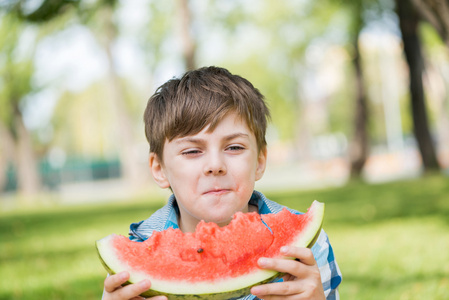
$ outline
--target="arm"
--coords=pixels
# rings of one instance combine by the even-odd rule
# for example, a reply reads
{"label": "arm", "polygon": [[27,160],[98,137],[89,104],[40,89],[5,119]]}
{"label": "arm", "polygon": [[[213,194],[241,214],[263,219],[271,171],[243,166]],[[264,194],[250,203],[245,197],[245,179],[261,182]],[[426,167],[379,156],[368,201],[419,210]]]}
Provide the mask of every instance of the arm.
{"label": "arm", "polygon": [[[151,284],[149,280],[144,280],[135,284],[131,284],[123,287],[122,285],[129,279],[129,272],[120,272],[120,273],[113,275],[107,277],[104,282],[104,291],[102,299],[105,300],[127,300],[131,299],[133,300],[144,299],[146,298],[138,296],[142,293],[146,291],[150,288]],[[164,296],[155,296],[157,297],[147,298],[146,299],[159,300],[164,300],[168,299]]]}

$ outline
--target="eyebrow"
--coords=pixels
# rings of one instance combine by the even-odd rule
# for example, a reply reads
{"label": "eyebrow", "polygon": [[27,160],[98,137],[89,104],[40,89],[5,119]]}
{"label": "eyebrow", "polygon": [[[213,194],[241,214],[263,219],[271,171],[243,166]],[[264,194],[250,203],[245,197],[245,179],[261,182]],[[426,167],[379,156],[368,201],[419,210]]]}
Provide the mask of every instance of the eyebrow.
{"label": "eyebrow", "polygon": [[[192,137],[187,136],[179,139],[175,141],[176,144],[180,144],[186,142],[197,144],[201,144],[205,143],[205,139],[200,138]],[[245,138],[249,138],[249,135],[245,133],[234,133],[224,137],[224,138],[225,141],[229,141],[240,137]]]}
{"label": "eyebrow", "polygon": [[229,141],[230,140],[241,137],[245,138],[249,138],[249,135],[245,133],[233,133],[235,134],[231,134],[227,136],[225,136],[225,140]]}

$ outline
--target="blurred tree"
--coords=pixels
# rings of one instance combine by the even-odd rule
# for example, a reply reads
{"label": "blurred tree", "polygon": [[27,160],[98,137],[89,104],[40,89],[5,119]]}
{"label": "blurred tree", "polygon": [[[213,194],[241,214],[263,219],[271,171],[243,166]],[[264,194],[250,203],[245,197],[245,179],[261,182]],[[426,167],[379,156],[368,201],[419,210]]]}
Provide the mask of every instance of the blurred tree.
{"label": "blurred tree", "polygon": [[[25,124],[23,114],[23,110],[26,105],[27,97],[38,90],[33,82],[34,64],[33,60],[36,46],[33,40],[21,41],[27,29],[31,29],[13,15],[7,14],[0,17],[0,133],[1,147],[5,155],[14,165],[16,170],[18,185],[18,191],[26,195],[30,196],[40,190],[41,181],[37,167],[36,154],[34,150],[31,134]],[[3,165],[3,172],[7,169]]]}
{"label": "blurred tree", "polygon": [[81,157],[84,159],[104,159],[109,160],[116,159],[117,149],[121,147],[113,136],[116,126],[115,108],[114,103],[104,96],[107,93],[108,85],[105,81],[99,81],[94,83],[87,88],[77,92],[71,92],[67,91],[62,94],[54,110],[52,121],[53,126],[57,129],[54,133],[52,145],[63,149],[71,157]]}
{"label": "blurred tree", "polygon": [[115,104],[115,113],[117,117],[116,127],[117,139],[120,145],[119,152],[122,170],[122,174],[125,180],[131,183],[141,178],[135,158],[134,148],[135,142],[134,132],[132,123],[133,117],[130,113],[126,103],[125,91],[117,70],[117,59],[114,49],[115,44],[119,36],[119,30],[115,13],[119,1],[115,0],[81,1],[79,0],[67,1],[43,0],[37,5],[28,0],[18,0],[7,2],[6,8],[17,13],[21,17],[25,20],[42,24],[69,11],[72,6],[77,9],[78,16],[80,21],[88,26],[94,34],[98,42],[104,50],[108,65],[107,81],[108,85],[108,94],[105,96]]}
{"label": "blurred tree", "polygon": [[149,1],[148,6],[148,16],[138,30],[136,34],[139,48],[142,50],[146,69],[148,72],[149,79],[145,81],[147,86],[151,87],[154,80],[153,76],[157,69],[167,57],[167,53],[166,49],[173,35],[173,25],[175,21],[173,14],[175,4],[170,1],[160,2],[162,1]]}
{"label": "blurred tree", "polygon": [[192,33],[192,14],[191,9],[189,5],[190,4],[188,0],[177,0],[177,21],[178,29],[181,45],[183,59],[186,70],[192,70],[196,68],[195,55],[196,46],[194,37]]}
{"label": "blurred tree", "polygon": [[362,0],[353,1],[348,5],[351,12],[351,23],[349,30],[350,39],[353,50],[353,57],[352,62],[355,73],[355,92],[354,118],[353,129],[354,135],[351,140],[349,148],[349,156],[351,164],[350,169],[350,175],[354,178],[360,177],[361,174],[369,153],[369,140],[367,127],[368,121],[368,105],[366,89],[364,81],[363,70],[359,45],[359,39],[361,32],[365,25],[363,16],[364,12],[364,5]]}
{"label": "blurred tree", "polygon": [[[127,181],[132,183],[142,177],[140,173],[141,169],[136,163],[135,147],[136,141],[133,128],[135,118],[127,104],[125,87],[117,69],[117,60],[116,43],[120,36],[120,25],[116,14],[117,8],[120,4],[118,0],[74,1],[63,1],[45,0],[37,3],[27,0],[7,1],[2,7],[14,12],[25,20],[42,24],[62,14],[75,11],[71,7],[75,8],[81,23],[87,25],[104,51],[108,62],[107,91],[106,98],[114,103],[117,119],[115,131],[119,141],[119,152],[123,176]],[[178,0],[175,9],[177,18],[172,18],[171,31],[175,21],[177,24],[182,55],[187,69],[195,69],[195,42],[191,31],[192,23],[192,15],[187,0]],[[159,33],[155,39],[152,31],[146,34],[153,37],[142,43],[152,42],[156,39],[159,43],[162,39]],[[157,9],[153,14],[154,19],[160,19]],[[160,45],[155,46],[145,46],[154,50]],[[158,24],[153,24],[152,28],[162,27]],[[158,53],[152,57],[161,57]],[[161,32],[166,33],[165,28]],[[152,6],[161,5],[157,3]],[[174,15],[172,10],[170,15]]]}
{"label": "blurred tree", "polygon": [[449,166],[449,48],[435,29],[429,24],[423,24],[420,28],[420,35],[423,40],[423,51],[426,62],[426,74],[424,78],[425,82],[430,88],[426,95],[429,100],[430,111],[434,113],[435,119],[436,143],[440,166],[444,168]]}
{"label": "blurred tree", "polygon": [[114,50],[116,41],[119,37],[119,26],[115,12],[119,1],[115,0],[99,0],[92,3],[88,3],[84,2],[79,5],[79,14],[83,23],[87,24],[95,36],[105,52],[108,64],[107,87],[108,94],[105,96],[114,103],[115,113],[117,117],[116,130],[120,146],[118,150],[119,152],[122,171],[122,177],[130,184],[137,182],[142,178],[138,162],[136,160],[135,150],[136,139],[133,128],[133,117],[126,103],[126,91],[117,69],[117,55]]}
{"label": "blurred tree", "polygon": [[38,23],[47,21],[51,20],[67,11],[72,6],[77,4],[80,0],[43,0],[38,2],[31,0],[8,0],[0,2],[0,7],[4,10],[12,12],[16,14],[21,19],[29,21]]}
{"label": "blurred tree", "polygon": [[449,0],[411,0],[411,1],[415,8],[415,10],[422,18],[430,23],[436,30],[444,41],[447,47],[449,47]]}
{"label": "blurred tree", "polygon": [[413,121],[413,126],[415,137],[417,141],[423,164],[425,171],[439,170],[439,166],[433,141],[430,133],[423,84],[424,61],[422,56],[421,43],[418,33],[418,27],[420,20],[419,15],[409,0],[396,0],[396,9],[399,20],[399,24],[402,35],[403,45],[403,49],[409,69],[410,87],[411,106]]}
{"label": "blurred tree", "polygon": [[[449,1],[423,0],[412,0],[416,11],[420,14],[421,18],[429,23],[439,36],[445,45],[446,51],[442,51],[444,57],[442,61],[436,62],[435,68],[437,68],[440,75],[445,83],[445,91],[437,101],[440,103],[437,112],[438,141],[441,158],[440,163],[442,167],[447,166],[449,161],[447,153],[449,153],[449,113],[448,109],[449,105],[449,77],[446,70],[447,68],[447,50],[449,50]],[[431,48],[434,48],[431,54],[426,56],[431,59],[440,58],[437,48],[441,47],[434,44],[440,45],[441,41],[435,38],[432,42],[427,41],[426,45],[432,45]],[[429,38],[429,34],[423,36]],[[430,30],[425,30],[428,34]]]}

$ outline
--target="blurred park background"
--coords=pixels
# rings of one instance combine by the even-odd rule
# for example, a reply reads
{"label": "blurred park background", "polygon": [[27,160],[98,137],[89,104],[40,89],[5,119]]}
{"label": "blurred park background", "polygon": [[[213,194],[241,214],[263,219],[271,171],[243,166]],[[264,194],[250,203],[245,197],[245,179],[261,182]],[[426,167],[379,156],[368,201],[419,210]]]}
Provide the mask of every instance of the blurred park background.
{"label": "blurred park background", "polygon": [[330,235],[344,278],[341,288],[342,299],[449,299],[449,177],[449,1],[423,0],[318,0],[244,1],[64,0],[0,0],[0,279],[0,299],[96,299],[100,297],[105,273],[96,256],[94,241],[112,233],[126,234],[129,223],[144,219],[164,203],[168,193],[157,188],[150,177],[147,166],[148,148],[144,135],[142,116],[148,97],[165,81],[197,67],[212,65],[221,66],[248,79],[265,95],[272,112],[272,121],[268,131],[269,160],[266,174],[256,187],[281,203],[304,211],[315,198],[327,204],[325,228]]}

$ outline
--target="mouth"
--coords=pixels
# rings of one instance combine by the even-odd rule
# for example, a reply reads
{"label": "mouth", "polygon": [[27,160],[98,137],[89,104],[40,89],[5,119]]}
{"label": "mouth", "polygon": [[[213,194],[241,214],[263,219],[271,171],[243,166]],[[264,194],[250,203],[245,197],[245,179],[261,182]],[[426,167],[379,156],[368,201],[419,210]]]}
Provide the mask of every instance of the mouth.
{"label": "mouth", "polygon": [[231,190],[227,189],[214,189],[207,191],[202,194],[207,195],[222,195],[229,192]]}

